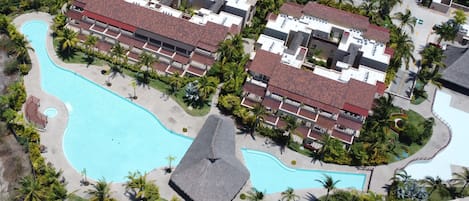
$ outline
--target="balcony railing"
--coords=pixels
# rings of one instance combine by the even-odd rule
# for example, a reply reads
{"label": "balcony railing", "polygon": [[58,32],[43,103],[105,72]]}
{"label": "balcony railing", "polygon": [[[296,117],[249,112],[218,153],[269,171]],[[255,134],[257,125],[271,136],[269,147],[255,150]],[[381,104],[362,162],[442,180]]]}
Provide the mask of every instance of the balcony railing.
{"label": "balcony railing", "polygon": [[362,123],[364,122],[364,118],[363,117],[354,115],[347,112],[342,111],[340,114],[340,116],[349,120],[356,121],[354,122]]}

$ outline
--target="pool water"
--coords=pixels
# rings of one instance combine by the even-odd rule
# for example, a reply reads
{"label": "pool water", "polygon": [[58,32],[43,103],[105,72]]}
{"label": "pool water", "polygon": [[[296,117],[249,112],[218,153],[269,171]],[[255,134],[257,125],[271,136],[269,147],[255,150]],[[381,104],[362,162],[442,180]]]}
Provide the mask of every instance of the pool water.
{"label": "pool water", "polygon": [[44,111],[44,116],[45,114],[48,118],[52,118],[55,117],[58,113],[57,109],[53,108],[46,108]]}
{"label": "pool water", "polygon": [[[24,23],[20,31],[25,34],[35,51],[41,70],[41,86],[44,91],[60,99],[65,105],[68,111],[69,119],[64,135],[63,142],[64,154],[71,165],[79,172],[86,170],[87,176],[94,179],[104,178],[108,181],[123,182],[129,171],[135,171],[148,172],[156,168],[160,168],[168,165],[167,156],[171,155],[177,157],[173,164],[177,165],[192,142],[191,138],[175,133],[164,127],[154,115],[145,109],[118,95],[80,76],[53,63],[46,52],[46,35],[48,31],[47,24],[42,21],[35,20]],[[246,165],[250,172],[252,182],[255,187],[268,193],[284,191],[286,187],[301,188],[322,188],[314,179],[321,179],[324,173],[330,175],[336,180],[340,180],[338,187],[362,189],[365,182],[365,175],[315,170],[288,169],[274,157],[266,153],[243,149]]]}
{"label": "pool water", "polygon": [[90,81],[72,72],[62,68],[53,63],[46,52],[46,36],[48,29],[47,24],[42,21],[28,21],[21,28],[21,32],[25,34],[34,49],[41,68],[41,86],[44,91],[60,99],[69,109],[69,119],[63,140],[63,147],[65,155],[71,165],[79,172],[86,168],[87,176],[96,179],[104,178],[108,181],[120,182],[124,180],[129,171],[135,171],[148,172],[155,168],[160,168],[168,165],[167,156],[172,155],[176,157],[174,164],[178,163],[191,143],[192,139],[174,133],[164,127],[153,114],[125,99]]}
{"label": "pool water", "polygon": [[277,158],[264,152],[257,151],[246,149],[242,149],[242,151],[247,167],[250,171],[250,178],[252,185],[262,192],[273,193],[285,191],[289,187],[295,189],[318,188],[323,188],[321,183],[315,180],[317,179],[321,180],[324,178],[324,174],[331,176],[335,181],[339,181],[336,186],[338,188],[353,188],[359,190],[363,190],[366,179],[366,174],[359,174],[340,172],[313,170],[290,168],[281,163]]}

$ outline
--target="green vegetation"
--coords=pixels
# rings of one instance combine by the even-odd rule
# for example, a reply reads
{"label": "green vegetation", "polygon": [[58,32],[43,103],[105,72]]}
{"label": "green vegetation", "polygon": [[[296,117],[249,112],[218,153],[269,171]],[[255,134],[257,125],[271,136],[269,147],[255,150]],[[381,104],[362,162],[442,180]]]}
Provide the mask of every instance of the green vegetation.
{"label": "green vegetation", "polygon": [[164,199],[160,198],[159,189],[154,183],[154,181],[148,181],[146,177],[147,175],[141,173],[137,171],[138,172],[129,172],[129,175],[125,178],[127,178],[127,182],[124,184],[126,192],[126,193],[131,200],[140,201],[161,201]]}
{"label": "green vegetation", "polygon": [[0,13],[11,16],[21,14],[27,12],[34,11],[38,11],[47,12],[54,15],[58,13],[60,9],[67,1],[65,0],[30,0],[26,1],[22,0],[0,0]]}

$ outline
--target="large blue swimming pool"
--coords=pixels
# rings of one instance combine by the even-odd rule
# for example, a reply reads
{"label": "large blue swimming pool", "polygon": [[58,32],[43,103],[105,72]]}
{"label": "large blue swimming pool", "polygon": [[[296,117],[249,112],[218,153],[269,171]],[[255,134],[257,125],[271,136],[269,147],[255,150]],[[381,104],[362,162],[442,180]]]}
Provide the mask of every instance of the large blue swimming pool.
{"label": "large blue swimming pool", "polygon": [[[41,86],[44,91],[59,98],[68,107],[69,119],[63,140],[63,148],[67,159],[77,171],[86,170],[88,176],[95,179],[105,178],[109,181],[119,182],[124,180],[129,171],[149,172],[153,169],[162,167],[168,164],[165,158],[169,155],[177,156],[174,165],[178,163],[192,142],[190,138],[174,133],[163,126],[155,116],[148,111],[102,87],[68,70],[62,68],[51,61],[46,49],[46,36],[48,28],[46,22],[34,20],[24,23],[20,30],[30,41],[38,58],[41,71]],[[363,188],[365,181],[365,175],[323,171],[314,171],[279,168],[281,163],[275,158],[262,152],[252,151],[243,149],[246,165],[251,174],[251,180],[254,186],[269,193],[283,191],[286,187],[301,188],[322,188],[314,179],[321,179],[323,173],[330,174],[335,180],[341,180],[338,185],[341,188],[353,187],[359,189]]]}

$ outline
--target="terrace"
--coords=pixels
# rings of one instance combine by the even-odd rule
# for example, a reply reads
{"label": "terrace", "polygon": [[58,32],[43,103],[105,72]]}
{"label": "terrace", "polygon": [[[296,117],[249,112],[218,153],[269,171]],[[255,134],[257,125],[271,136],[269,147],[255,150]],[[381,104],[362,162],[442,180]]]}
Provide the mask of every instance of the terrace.
{"label": "terrace", "polygon": [[204,76],[206,74],[206,70],[190,65],[186,70],[187,73],[188,71],[188,73],[201,77],[199,76]]}
{"label": "terrace", "polygon": [[332,132],[331,137],[335,138],[343,142],[348,144],[352,144],[353,142],[354,136],[344,132],[334,129]]}

